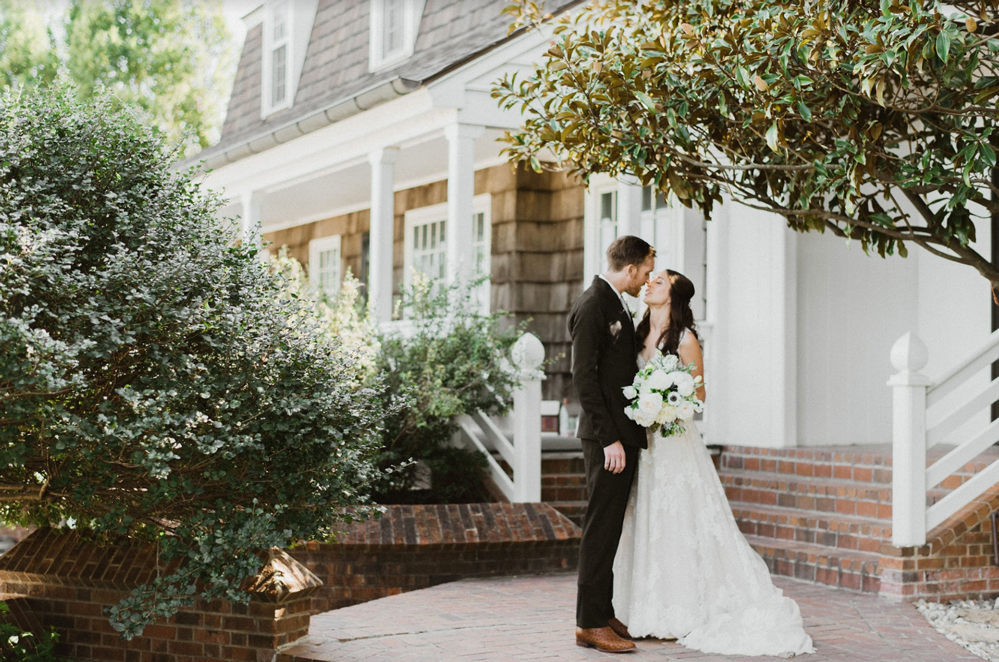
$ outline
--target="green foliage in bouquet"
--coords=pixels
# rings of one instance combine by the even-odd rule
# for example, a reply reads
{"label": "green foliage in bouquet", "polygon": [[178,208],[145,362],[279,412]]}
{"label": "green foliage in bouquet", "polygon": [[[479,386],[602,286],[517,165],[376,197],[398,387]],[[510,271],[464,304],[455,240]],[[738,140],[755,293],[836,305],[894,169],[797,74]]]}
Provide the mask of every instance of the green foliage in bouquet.
{"label": "green foliage in bouquet", "polygon": [[70,520],[100,543],[128,536],[156,543],[164,572],[109,611],[112,624],[127,639],[200,597],[246,602],[241,586],[263,566],[257,551],[303,539],[324,539],[349,508],[362,507],[379,472],[375,464],[381,407],[369,370],[355,354],[340,351],[309,302],[287,294],[286,282],[268,269],[252,246],[239,245],[229,223],[218,218],[221,201],[204,193],[189,172],[175,173],[160,140],[112,98],[78,103],[71,89],[0,97],[0,521],[51,527]]}

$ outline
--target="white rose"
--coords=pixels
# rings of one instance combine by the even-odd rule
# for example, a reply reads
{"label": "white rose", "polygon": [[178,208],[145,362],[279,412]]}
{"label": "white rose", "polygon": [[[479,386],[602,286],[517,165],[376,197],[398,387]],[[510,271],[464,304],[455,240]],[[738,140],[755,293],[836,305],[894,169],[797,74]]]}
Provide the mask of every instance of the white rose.
{"label": "white rose", "polygon": [[655,422],[655,417],[644,416],[646,415],[639,413],[636,415],[635,422],[644,427],[651,427]]}
{"label": "white rose", "polygon": [[645,417],[649,417],[654,421],[663,406],[663,399],[661,395],[656,393],[648,393],[639,395],[638,402],[638,411]]}
{"label": "white rose", "polygon": [[623,392],[625,399],[632,400],[637,397],[637,390],[632,386],[623,387]]}
{"label": "white rose", "polygon": [[662,390],[666,390],[673,382],[668,374],[663,370],[655,370],[645,383],[649,389]]}
{"label": "white rose", "polygon": [[679,364],[679,360],[677,356],[672,354],[663,356],[663,368],[668,371],[674,370]]}
{"label": "white rose", "polygon": [[695,410],[695,406],[690,401],[682,401],[677,408],[677,414],[680,419],[685,421],[690,420],[694,416]]}
{"label": "white rose", "polygon": [[682,373],[682,376],[676,380],[677,390],[682,397],[689,397],[694,393],[695,385],[693,378],[687,373]]}

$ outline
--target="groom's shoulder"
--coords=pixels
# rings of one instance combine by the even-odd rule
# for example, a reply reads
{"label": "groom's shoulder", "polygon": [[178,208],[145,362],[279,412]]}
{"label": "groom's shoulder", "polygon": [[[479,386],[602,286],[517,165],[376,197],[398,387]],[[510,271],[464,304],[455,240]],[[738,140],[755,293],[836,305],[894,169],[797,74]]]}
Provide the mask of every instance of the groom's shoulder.
{"label": "groom's shoulder", "polygon": [[598,280],[595,281],[581,293],[574,304],[573,308],[577,310],[586,307],[591,307],[599,304],[602,298]]}

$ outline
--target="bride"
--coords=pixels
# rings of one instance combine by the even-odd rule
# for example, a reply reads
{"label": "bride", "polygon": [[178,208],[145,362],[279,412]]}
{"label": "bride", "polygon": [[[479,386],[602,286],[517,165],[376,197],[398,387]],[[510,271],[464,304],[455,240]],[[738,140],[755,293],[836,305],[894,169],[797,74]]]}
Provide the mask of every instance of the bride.
{"label": "bride", "polygon": [[[788,656],[815,651],[810,637],[805,633],[798,605],[773,585],[767,567],[739,531],[710,456],[691,420],[683,433],[669,438],[650,433],[648,450],[640,454],[637,476],[630,495],[620,544],[614,564],[614,610],[633,637],[676,638],[683,646],[709,653],[724,654]],[[667,270],[651,278],[644,299],[649,308],[637,329],[640,367],[657,352],[678,354],[682,365],[695,363],[694,377],[703,373],[702,356],[689,303],[695,291],[692,283],[681,274]],[[696,394],[703,401],[703,385]]]}

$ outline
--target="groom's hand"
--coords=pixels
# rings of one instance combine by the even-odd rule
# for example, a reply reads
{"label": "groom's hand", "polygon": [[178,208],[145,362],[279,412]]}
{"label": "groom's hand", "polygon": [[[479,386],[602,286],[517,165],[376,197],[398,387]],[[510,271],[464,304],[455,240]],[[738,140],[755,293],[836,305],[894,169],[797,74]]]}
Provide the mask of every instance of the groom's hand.
{"label": "groom's hand", "polygon": [[609,471],[615,474],[621,473],[625,469],[626,455],[621,441],[617,441],[603,448],[605,457],[604,468]]}

